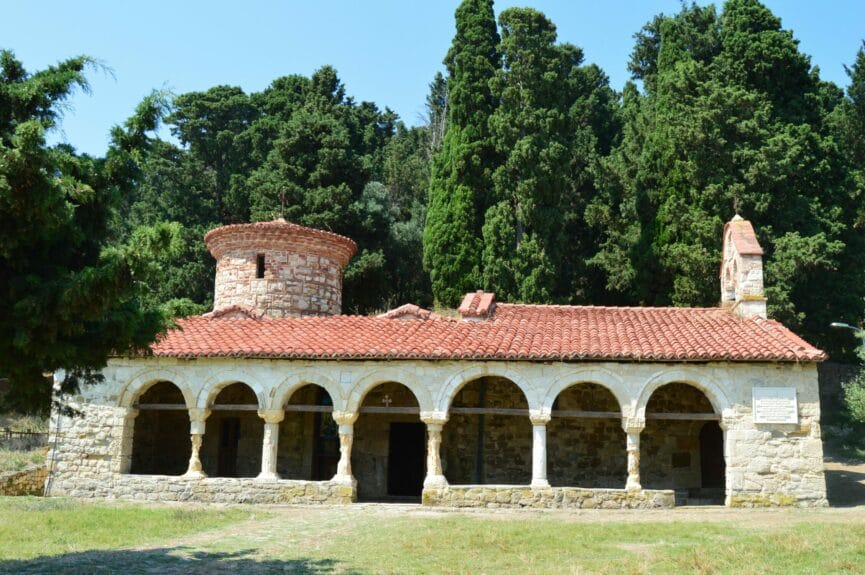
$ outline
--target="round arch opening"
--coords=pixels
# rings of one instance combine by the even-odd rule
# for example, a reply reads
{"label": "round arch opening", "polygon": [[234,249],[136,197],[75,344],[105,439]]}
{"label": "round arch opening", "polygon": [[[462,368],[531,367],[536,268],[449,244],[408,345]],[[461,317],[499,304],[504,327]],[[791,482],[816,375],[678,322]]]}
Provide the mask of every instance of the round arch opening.
{"label": "round arch opening", "polygon": [[139,411],[134,421],[131,452],[130,473],[135,474],[160,475],[181,475],[186,472],[191,454],[190,425],[189,415],[182,392],[175,384],[169,381],[158,381],[139,395],[134,404]]}
{"label": "round arch opening", "polygon": [[365,500],[419,500],[426,471],[426,429],[419,417],[419,401],[406,385],[396,382],[385,382],[377,385],[366,393],[360,405],[358,418],[354,425],[354,435],[351,462],[353,474],[357,481],[358,498]]}
{"label": "round arch opening", "polygon": [[649,489],[672,489],[676,491],[676,504],[723,504],[726,469],[723,448],[723,432],[719,425],[720,418],[705,393],[693,385],[681,381],[664,385],[655,390],[646,405],[646,426],[641,434],[640,443],[641,460],[640,475],[642,487]]}
{"label": "round arch opening", "polygon": [[517,384],[507,378],[488,376],[472,380],[464,384],[455,394],[449,409],[449,418],[443,429],[441,451],[443,472],[449,483],[454,485],[493,484],[526,485],[531,482],[532,470],[532,430],[526,396]]}
{"label": "round arch opening", "polygon": [[222,387],[209,406],[211,413],[206,422],[206,429],[200,454],[203,470],[209,477],[254,477],[260,474],[263,439],[263,421],[258,415],[258,399],[253,389],[247,383],[235,382]]}
{"label": "round arch opening", "polygon": [[279,433],[277,457],[277,472],[281,478],[288,479],[321,481],[329,480],[335,475],[340,455],[338,427],[332,417],[333,403],[331,396],[324,387],[314,384],[306,384],[295,390],[284,404],[285,415],[279,426]]}
{"label": "round arch opening", "polygon": [[547,426],[547,468],[548,480],[552,486],[569,486],[593,488],[624,488],[627,475],[626,435],[621,425],[621,409],[613,393],[602,385],[589,382],[579,382],[565,389],[557,396],[552,408],[552,417]]}

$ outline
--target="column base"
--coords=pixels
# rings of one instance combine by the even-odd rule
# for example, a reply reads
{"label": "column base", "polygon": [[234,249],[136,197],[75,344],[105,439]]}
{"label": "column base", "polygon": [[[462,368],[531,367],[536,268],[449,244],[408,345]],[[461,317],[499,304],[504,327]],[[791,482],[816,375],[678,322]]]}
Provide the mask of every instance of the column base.
{"label": "column base", "polygon": [[276,481],[282,478],[277,473],[265,472],[261,472],[256,478],[256,480],[265,481]]}
{"label": "column base", "polygon": [[626,484],[625,488],[627,492],[628,491],[638,491],[642,490],[641,484],[638,482],[632,482],[629,480]]}
{"label": "column base", "polygon": [[423,486],[425,488],[429,487],[434,488],[440,488],[450,486],[444,475],[432,475],[426,477],[424,481]]}
{"label": "column base", "polygon": [[207,478],[207,475],[203,471],[199,470],[189,470],[182,476],[186,478],[199,479]]}
{"label": "column base", "polygon": [[335,475],[329,482],[334,483],[340,485],[348,485],[354,488],[356,487],[357,483],[356,479],[350,475]]}
{"label": "column base", "polygon": [[530,487],[535,488],[550,488],[550,485],[547,479],[533,479],[530,484]]}

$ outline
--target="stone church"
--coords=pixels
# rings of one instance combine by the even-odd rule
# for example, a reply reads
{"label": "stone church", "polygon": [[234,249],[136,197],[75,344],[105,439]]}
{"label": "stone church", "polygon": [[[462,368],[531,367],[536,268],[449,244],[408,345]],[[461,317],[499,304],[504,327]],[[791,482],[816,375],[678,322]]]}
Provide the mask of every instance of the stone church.
{"label": "stone church", "polygon": [[104,370],[104,382],[61,400],[79,414],[52,417],[48,494],[87,497],[255,503],[351,503],[357,501],[416,501],[433,507],[656,508],[679,504],[722,503],[729,506],[826,505],[816,367],[825,354],[766,316],[761,249],[751,224],[737,216],[724,227],[719,308],[666,308],[527,305],[498,302],[493,293],[468,293],[456,311],[437,313],[408,304],[374,317],[341,316],[342,271],[357,249],[352,239],[279,220],[220,227],[204,238],[217,263],[213,312],[181,320],[153,345],[151,355],[112,358]]}

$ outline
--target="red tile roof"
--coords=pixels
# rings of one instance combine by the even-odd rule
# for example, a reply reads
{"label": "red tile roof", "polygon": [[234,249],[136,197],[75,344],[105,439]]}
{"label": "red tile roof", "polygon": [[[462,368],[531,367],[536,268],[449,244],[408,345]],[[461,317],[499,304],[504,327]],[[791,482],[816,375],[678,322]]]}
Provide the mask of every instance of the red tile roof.
{"label": "red tile roof", "polygon": [[[429,314],[419,308],[404,308],[397,313],[377,317],[351,316],[269,319],[209,319],[201,316],[178,320],[178,328],[168,332],[152,348],[155,357],[237,357],[326,359],[452,359],[511,360],[744,361],[822,361],[825,353],[808,344],[776,321],[760,319],[740,319],[724,309],[712,308],[651,308],[532,305],[500,303],[493,306],[489,317],[468,321]],[[473,293],[469,307],[477,312],[487,302]]]}

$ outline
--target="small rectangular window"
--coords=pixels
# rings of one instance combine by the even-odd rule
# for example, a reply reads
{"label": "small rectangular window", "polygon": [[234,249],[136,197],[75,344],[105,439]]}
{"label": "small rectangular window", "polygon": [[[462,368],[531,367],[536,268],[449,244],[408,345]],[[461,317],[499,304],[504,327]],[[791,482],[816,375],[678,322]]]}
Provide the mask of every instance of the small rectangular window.
{"label": "small rectangular window", "polygon": [[258,254],[256,260],[256,278],[260,279],[264,278],[265,266],[265,254]]}

